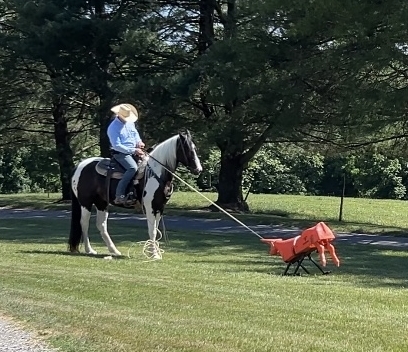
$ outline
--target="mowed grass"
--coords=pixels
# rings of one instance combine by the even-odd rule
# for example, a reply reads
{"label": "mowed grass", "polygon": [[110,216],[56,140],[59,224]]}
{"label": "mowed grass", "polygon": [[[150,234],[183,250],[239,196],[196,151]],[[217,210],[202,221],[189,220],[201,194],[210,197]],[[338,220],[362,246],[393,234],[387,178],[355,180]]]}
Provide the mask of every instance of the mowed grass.
{"label": "mowed grass", "polygon": [[408,253],[402,250],[356,245],[338,245],[337,251],[342,263],[339,268],[328,267],[333,271],[331,275],[322,276],[311,266],[312,276],[281,277],[285,264],[277,257],[268,256],[266,247],[255,237],[245,233],[225,236],[202,233],[170,233],[170,243],[164,246],[164,261],[145,262],[138,245],[131,244],[147,238],[146,228],[136,228],[131,221],[110,221],[110,232],[119,249],[125,254],[130,250],[131,258],[104,259],[107,251],[93,225],[91,239],[100,256],[72,255],[67,253],[65,244],[69,227],[68,219],[36,219],[22,220],[0,219],[0,311],[23,322],[26,327],[37,331],[53,345],[64,351],[86,352],[99,351],[295,351],[408,351],[408,297],[407,288],[408,272],[406,268]]}
{"label": "mowed grass", "polygon": [[[250,194],[248,198],[251,213],[233,215],[245,223],[276,224],[287,226],[298,226],[303,228],[314,224],[319,221],[326,221],[335,231],[390,234],[408,236],[408,202],[399,200],[388,200],[344,198],[343,222],[338,222],[340,203],[340,198],[335,197],[302,196],[280,195],[268,195]],[[205,209],[211,204],[198,194],[193,192],[175,192],[165,210],[166,215],[183,215],[199,217],[206,217],[229,218],[223,213],[212,213]],[[61,195],[52,193],[48,199],[47,194],[18,194],[16,195],[0,195],[0,206],[23,207],[29,207],[43,209],[69,209],[71,204],[56,202]],[[202,193],[212,201],[217,200],[217,193]],[[112,211],[120,212],[133,210],[125,210],[113,207]]]}

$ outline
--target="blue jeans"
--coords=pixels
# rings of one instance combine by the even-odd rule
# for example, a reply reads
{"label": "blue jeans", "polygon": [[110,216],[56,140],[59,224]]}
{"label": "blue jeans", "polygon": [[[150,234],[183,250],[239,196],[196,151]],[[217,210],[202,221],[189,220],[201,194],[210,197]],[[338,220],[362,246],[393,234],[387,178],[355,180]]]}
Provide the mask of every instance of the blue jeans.
{"label": "blue jeans", "polygon": [[126,189],[128,185],[136,173],[138,168],[137,164],[132,155],[122,153],[118,153],[113,155],[113,156],[119,164],[127,170],[123,175],[122,179],[118,183],[116,191],[116,197],[118,197],[126,195]]}

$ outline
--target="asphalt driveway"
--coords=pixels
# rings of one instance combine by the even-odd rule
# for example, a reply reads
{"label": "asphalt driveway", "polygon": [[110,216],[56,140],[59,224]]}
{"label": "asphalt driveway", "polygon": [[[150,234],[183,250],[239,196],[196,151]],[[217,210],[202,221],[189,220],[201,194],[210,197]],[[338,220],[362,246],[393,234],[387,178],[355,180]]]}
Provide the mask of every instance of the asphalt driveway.
{"label": "asphalt driveway", "polygon": [[[165,216],[165,223],[167,231],[194,231],[214,233],[219,234],[248,233],[248,236],[255,236],[253,233],[231,219],[223,219],[220,214],[220,219],[210,219],[189,217],[177,216]],[[408,238],[358,233],[336,233],[336,242],[345,242],[372,245],[395,247],[408,248]],[[64,210],[42,210],[14,209],[0,208],[0,219],[14,218],[15,219],[46,218],[50,217],[57,218],[70,218],[70,211]],[[267,238],[284,238],[296,236],[300,233],[300,229],[292,227],[288,228],[276,225],[255,225],[249,227],[261,236]],[[135,226],[140,227],[146,227],[146,219],[143,215],[137,214],[131,214],[111,213],[109,217],[109,221],[127,221],[134,222]]]}

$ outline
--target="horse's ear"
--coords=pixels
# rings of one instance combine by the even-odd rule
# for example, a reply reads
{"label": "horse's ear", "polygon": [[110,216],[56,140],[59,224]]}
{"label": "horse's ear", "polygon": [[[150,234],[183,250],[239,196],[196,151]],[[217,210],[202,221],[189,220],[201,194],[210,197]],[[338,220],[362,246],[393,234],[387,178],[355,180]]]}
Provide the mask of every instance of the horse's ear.
{"label": "horse's ear", "polygon": [[179,131],[179,136],[184,138],[191,139],[191,135],[189,130],[187,129],[183,131]]}

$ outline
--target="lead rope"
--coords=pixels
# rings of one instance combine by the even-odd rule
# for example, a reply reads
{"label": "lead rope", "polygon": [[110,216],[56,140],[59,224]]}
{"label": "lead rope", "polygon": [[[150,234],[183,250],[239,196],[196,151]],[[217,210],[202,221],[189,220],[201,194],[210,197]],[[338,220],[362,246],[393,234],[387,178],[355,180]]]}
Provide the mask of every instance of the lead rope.
{"label": "lead rope", "polygon": [[198,194],[209,202],[217,208],[236,222],[242,226],[247,229],[259,238],[263,240],[263,237],[236,218],[230,214],[207,197],[190,185],[185,181],[177,175],[171,171],[164,165],[161,163],[156,159],[149,154],[150,153],[144,152],[151,158],[157,162],[166,170],[173,176],[184,184],[189,188]]}
{"label": "lead rope", "polygon": [[227,215],[236,222],[242,226],[247,229],[259,238],[263,240],[263,237],[236,218],[230,214],[207,197],[183,180],[178,176],[175,174],[172,175],[178,179],[178,180],[182,182],[192,190],[197,193],[213,205],[218,209]]}

